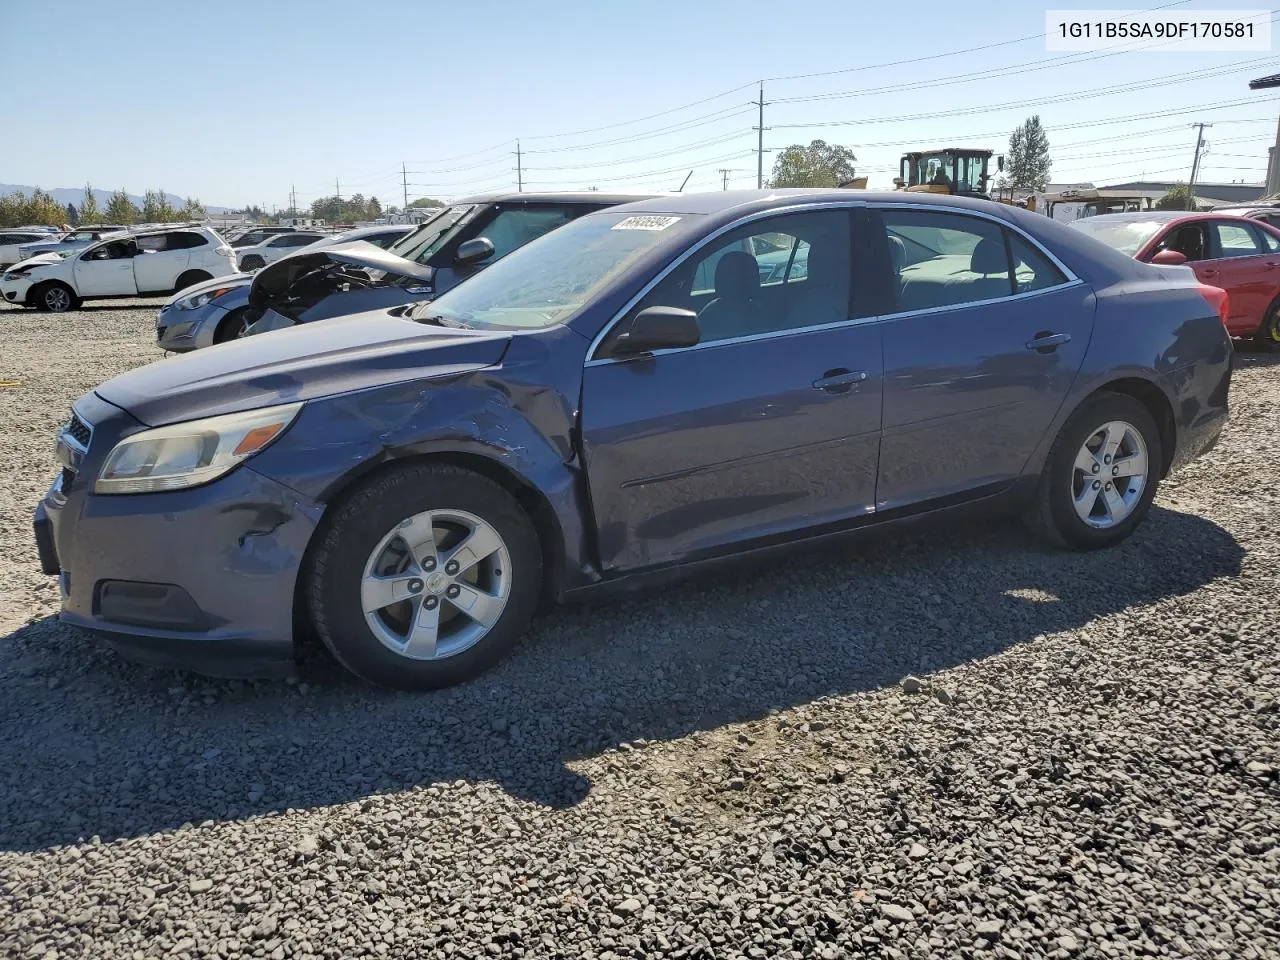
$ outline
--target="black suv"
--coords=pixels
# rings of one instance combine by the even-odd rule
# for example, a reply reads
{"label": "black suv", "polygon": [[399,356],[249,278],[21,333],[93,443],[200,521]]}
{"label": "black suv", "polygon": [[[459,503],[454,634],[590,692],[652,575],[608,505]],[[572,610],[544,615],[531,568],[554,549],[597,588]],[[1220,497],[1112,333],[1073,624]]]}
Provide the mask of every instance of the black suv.
{"label": "black suv", "polygon": [[526,243],[585,214],[620,204],[649,198],[650,194],[560,193],[519,193],[485,194],[464,198],[446,207],[386,250],[356,241],[293,254],[263,268],[254,277],[249,294],[246,335],[309,322],[432,299]]}

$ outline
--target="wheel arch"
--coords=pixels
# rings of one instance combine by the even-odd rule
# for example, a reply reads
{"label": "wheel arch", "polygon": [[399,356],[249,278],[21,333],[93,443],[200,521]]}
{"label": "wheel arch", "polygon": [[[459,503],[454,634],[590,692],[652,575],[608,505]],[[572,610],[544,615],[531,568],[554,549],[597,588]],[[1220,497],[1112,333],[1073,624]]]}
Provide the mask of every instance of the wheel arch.
{"label": "wheel arch", "polygon": [[1160,479],[1167,477],[1173,464],[1177,443],[1177,430],[1173,406],[1165,392],[1153,381],[1135,376],[1125,376],[1105,382],[1080,398],[1072,412],[1086,402],[1102,393],[1116,393],[1128,396],[1143,404],[1151,414],[1160,433],[1161,449],[1161,466]]}
{"label": "wheel arch", "polygon": [[[326,488],[320,499],[326,506],[326,516],[332,513],[337,505],[362,485],[390,471],[422,464],[445,464],[468,470],[491,480],[510,493],[530,519],[538,537],[543,563],[542,605],[553,605],[562,593],[566,560],[563,529],[555,510],[545,493],[528,478],[495,458],[474,452],[445,449],[378,458],[363,463]],[[294,591],[294,638],[305,637],[313,643],[311,623],[305,604],[306,574],[314,550],[322,539],[323,520],[304,551]]]}

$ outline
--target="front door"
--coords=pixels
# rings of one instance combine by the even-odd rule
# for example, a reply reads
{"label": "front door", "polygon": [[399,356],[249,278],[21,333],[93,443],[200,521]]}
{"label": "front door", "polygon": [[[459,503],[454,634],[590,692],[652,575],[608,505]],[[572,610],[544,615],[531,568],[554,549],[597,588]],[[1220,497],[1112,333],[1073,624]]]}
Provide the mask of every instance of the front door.
{"label": "front door", "polygon": [[127,295],[136,293],[133,265],[137,248],[133,240],[119,240],[99,245],[77,256],[74,270],[77,292],[82,297]]}
{"label": "front door", "polygon": [[1017,233],[986,217],[894,207],[883,208],[878,218],[895,269],[890,297],[897,309],[884,322],[885,393],[883,430],[876,504],[881,511],[1004,485],[1018,477],[1061,405],[1081,365],[1092,332],[1094,305],[1091,289],[1071,279],[1042,252]]}
{"label": "front door", "polygon": [[[626,570],[728,552],[773,537],[873,513],[882,391],[880,326],[856,318],[851,305],[853,258],[850,215],[845,210],[770,217],[731,231],[682,262],[635,307],[673,306],[697,309],[703,339],[697,346],[626,359],[590,359],[584,372],[581,425],[601,562],[606,570]],[[793,270],[777,270],[777,259],[790,260]],[[706,263],[716,264],[708,280]]]}

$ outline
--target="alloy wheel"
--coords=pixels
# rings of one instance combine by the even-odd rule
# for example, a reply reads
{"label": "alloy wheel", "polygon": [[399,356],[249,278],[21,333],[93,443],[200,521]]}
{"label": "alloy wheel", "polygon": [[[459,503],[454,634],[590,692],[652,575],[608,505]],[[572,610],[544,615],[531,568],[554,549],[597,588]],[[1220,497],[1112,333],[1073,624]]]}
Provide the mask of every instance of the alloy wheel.
{"label": "alloy wheel", "polygon": [[1133,511],[1140,501],[1148,480],[1149,466],[1147,446],[1140,432],[1132,425],[1123,421],[1111,421],[1100,426],[1085,442],[1075,458],[1072,482],[1072,492],[1075,510],[1080,519],[1090,526],[1099,529],[1107,529],[1124,521]]}
{"label": "alloy wheel", "polygon": [[52,286],[44,292],[44,303],[51,312],[66,312],[71,306],[71,296],[65,288],[58,286]]}
{"label": "alloy wheel", "polygon": [[367,626],[385,647],[411,660],[440,660],[458,655],[482,640],[500,619],[510,595],[512,578],[509,550],[496,529],[482,518],[461,510],[432,510],[409,517],[386,534],[373,550],[365,566],[360,586],[361,604]]}

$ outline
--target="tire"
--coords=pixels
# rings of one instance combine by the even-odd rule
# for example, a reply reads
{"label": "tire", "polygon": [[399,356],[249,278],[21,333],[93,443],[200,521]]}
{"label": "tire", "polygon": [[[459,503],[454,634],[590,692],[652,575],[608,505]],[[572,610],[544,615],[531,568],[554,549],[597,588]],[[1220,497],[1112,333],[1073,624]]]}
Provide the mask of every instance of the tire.
{"label": "tire", "polygon": [[41,312],[62,313],[78,308],[81,302],[69,286],[59,281],[48,281],[37,288],[31,294],[32,302]]}
{"label": "tire", "polygon": [[179,277],[174,288],[175,293],[182,291],[189,287],[213,278],[206,271],[196,270],[192,270],[186,272]]}
{"label": "tire", "polygon": [[[371,684],[418,692],[470,680],[493,666],[521,637],[536,610],[542,587],[542,555],[538,535],[529,517],[507,490],[479,474],[446,464],[419,464],[390,470],[365,482],[338,505],[319,531],[302,579],[308,610],[320,639],[342,666]],[[483,533],[473,541],[489,552],[467,569],[451,567],[449,554],[469,533]],[[408,554],[404,548],[412,541],[426,545],[434,540],[439,549],[418,547]],[[410,625],[422,622],[436,625],[416,635]],[[465,605],[481,612],[477,619],[462,612]],[[400,597],[378,608],[379,600]]]}
{"label": "tire", "polygon": [[241,260],[239,267],[241,272],[247,272],[259,269],[265,266],[265,262],[260,256],[252,255]]}
{"label": "tire", "polygon": [[1254,335],[1253,341],[1256,348],[1261,351],[1271,351],[1280,350],[1280,298],[1269,306],[1258,329]]}
{"label": "tire", "polygon": [[241,336],[246,326],[245,321],[247,314],[247,308],[241,308],[227,313],[219,323],[215,331],[212,343],[217,344],[223,343]]}
{"label": "tire", "polygon": [[[1128,537],[1147,515],[1157,490],[1163,459],[1162,440],[1154,418],[1144,404],[1126,394],[1100,393],[1086,400],[1066,422],[1055,441],[1047,459],[1026,521],[1039,538],[1055,546],[1079,550],[1090,550],[1113,546]],[[1126,458],[1145,449],[1145,468],[1140,489],[1134,489],[1133,476],[1115,477],[1115,472],[1138,464]],[[1120,443],[1114,458],[1106,452],[1105,442]],[[1093,508],[1087,519],[1080,512],[1091,504]],[[1094,442],[1100,442],[1095,458],[1090,451]],[[1120,483],[1128,487],[1122,495]]]}

